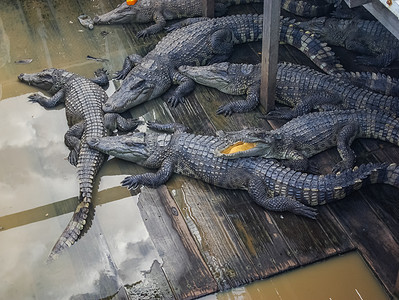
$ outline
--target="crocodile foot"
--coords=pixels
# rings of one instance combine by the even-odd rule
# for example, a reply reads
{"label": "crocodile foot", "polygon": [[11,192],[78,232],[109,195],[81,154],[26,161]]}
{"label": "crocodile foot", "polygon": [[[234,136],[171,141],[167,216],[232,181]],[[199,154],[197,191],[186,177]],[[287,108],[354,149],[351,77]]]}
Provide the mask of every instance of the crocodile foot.
{"label": "crocodile foot", "polygon": [[175,107],[177,107],[180,103],[184,103],[185,101],[183,97],[181,97],[171,96],[167,101],[170,106],[174,108]]}
{"label": "crocodile foot", "polygon": [[225,117],[230,116],[234,113],[234,111],[232,107],[230,106],[232,105],[227,104],[225,105],[223,105],[218,108],[216,112],[217,115],[224,115]]}
{"label": "crocodile foot", "polygon": [[121,183],[122,186],[127,187],[130,191],[130,189],[134,189],[133,190],[139,187],[140,183],[139,177],[137,176],[129,176],[125,178]]}

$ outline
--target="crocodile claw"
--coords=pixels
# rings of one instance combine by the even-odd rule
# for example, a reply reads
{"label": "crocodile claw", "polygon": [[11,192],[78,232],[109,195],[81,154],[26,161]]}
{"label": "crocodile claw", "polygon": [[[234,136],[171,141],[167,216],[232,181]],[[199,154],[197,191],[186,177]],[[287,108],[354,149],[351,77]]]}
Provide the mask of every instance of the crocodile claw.
{"label": "crocodile claw", "polygon": [[141,30],[143,31],[140,31],[135,35],[139,38],[143,38],[149,36],[148,32],[145,30]]}
{"label": "crocodile claw", "polygon": [[234,111],[229,104],[227,104],[222,106],[221,106],[217,109],[216,114],[219,115],[224,115],[226,117],[231,116],[234,112]]}
{"label": "crocodile claw", "polygon": [[127,187],[130,191],[130,189],[134,189],[138,188],[140,183],[139,182],[139,178],[136,176],[129,176],[125,178],[121,183],[122,186]]}
{"label": "crocodile claw", "polygon": [[118,71],[114,73],[114,77],[112,78],[119,80],[121,80],[125,79],[125,78],[127,74],[124,74],[126,73],[122,70],[120,71]]}
{"label": "crocodile claw", "polygon": [[75,150],[71,150],[68,156],[68,160],[71,165],[76,166],[77,166],[78,160],[79,155],[78,154]]}
{"label": "crocodile claw", "polygon": [[167,101],[170,106],[174,108],[175,107],[177,107],[180,103],[184,103],[185,101],[183,97],[181,97],[171,96]]}
{"label": "crocodile claw", "polygon": [[28,97],[29,100],[27,101],[34,103],[40,103],[40,99],[44,98],[40,95],[36,93],[34,94],[33,94],[29,96]]}

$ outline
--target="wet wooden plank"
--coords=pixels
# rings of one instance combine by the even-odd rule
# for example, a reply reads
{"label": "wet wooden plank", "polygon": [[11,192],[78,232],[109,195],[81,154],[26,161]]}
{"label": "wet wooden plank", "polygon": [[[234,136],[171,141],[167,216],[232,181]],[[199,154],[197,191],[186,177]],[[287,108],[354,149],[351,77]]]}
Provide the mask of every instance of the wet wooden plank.
{"label": "wet wooden plank", "polygon": [[199,248],[221,290],[225,290],[234,287],[239,286],[274,273],[273,270],[285,270],[296,266],[297,262],[285,251],[286,247],[285,243],[278,234],[274,234],[277,230],[272,222],[267,222],[264,211],[249,200],[245,193],[238,191],[226,191],[195,180],[176,176],[168,186],[172,191],[173,197],[179,207],[192,234],[196,239]]}
{"label": "wet wooden plank", "polygon": [[165,186],[162,186],[156,189],[142,188],[138,204],[144,221],[151,237],[162,259],[162,268],[174,294],[177,299],[191,299],[206,294],[212,293],[217,290],[217,286],[211,275],[210,271],[204,261],[179,211]]}

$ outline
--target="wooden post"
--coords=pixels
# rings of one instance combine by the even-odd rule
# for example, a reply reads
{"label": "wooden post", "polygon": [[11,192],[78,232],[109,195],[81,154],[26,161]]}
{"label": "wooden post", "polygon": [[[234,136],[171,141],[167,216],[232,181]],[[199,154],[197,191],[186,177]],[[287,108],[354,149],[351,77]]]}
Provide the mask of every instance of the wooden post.
{"label": "wooden post", "polygon": [[280,6],[281,0],[264,0],[263,25],[262,50],[261,71],[260,103],[265,109],[267,113],[274,108],[275,102],[275,98],[276,78],[278,57],[279,37],[280,11]]}
{"label": "wooden post", "polygon": [[203,6],[203,10],[202,15],[205,17],[214,17],[214,0],[202,0]]}

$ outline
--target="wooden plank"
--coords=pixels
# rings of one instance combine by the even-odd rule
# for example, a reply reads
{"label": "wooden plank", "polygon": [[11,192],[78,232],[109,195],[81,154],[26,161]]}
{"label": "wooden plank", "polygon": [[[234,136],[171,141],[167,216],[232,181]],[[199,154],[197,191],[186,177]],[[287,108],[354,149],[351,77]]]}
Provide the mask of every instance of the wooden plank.
{"label": "wooden plank", "polygon": [[162,260],[162,268],[166,276],[168,282],[173,292],[177,299],[191,299],[205,294],[214,293],[217,289],[217,285],[197,248],[195,243],[179,211],[164,185],[156,189],[142,188],[138,203],[142,216],[152,240]]}
{"label": "wooden plank", "polygon": [[399,39],[399,21],[398,16],[395,15],[384,6],[381,2],[377,0],[373,0],[372,2],[364,5],[365,8],[379,21],[397,38]]}
{"label": "wooden plank", "polygon": [[210,18],[214,17],[214,0],[202,0],[203,10],[202,15],[205,17],[210,17]]}
{"label": "wooden plank", "polygon": [[196,180],[179,176],[174,176],[168,186],[172,191],[173,197],[179,207],[192,234],[195,238],[199,248],[221,290],[225,290],[234,287],[239,286],[293,267],[298,266],[297,262],[287,250],[286,244],[279,234],[273,222],[268,221],[267,216],[263,210],[252,202],[246,193],[241,191],[229,191],[217,188]]}
{"label": "wooden plank", "polygon": [[279,35],[280,13],[280,0],[264,0],[263,23],[262,53],[261,70],[261,80],[260,103],[264,108],[267,113],[275,107],[274,101],[276,84],[276,79],[278,55]]}
{"label": "wooden plank", "polygon": [[367,3],[369,3],[373,0],[345,0],[345,1],[349,8],[352,8],[363,5]]}

